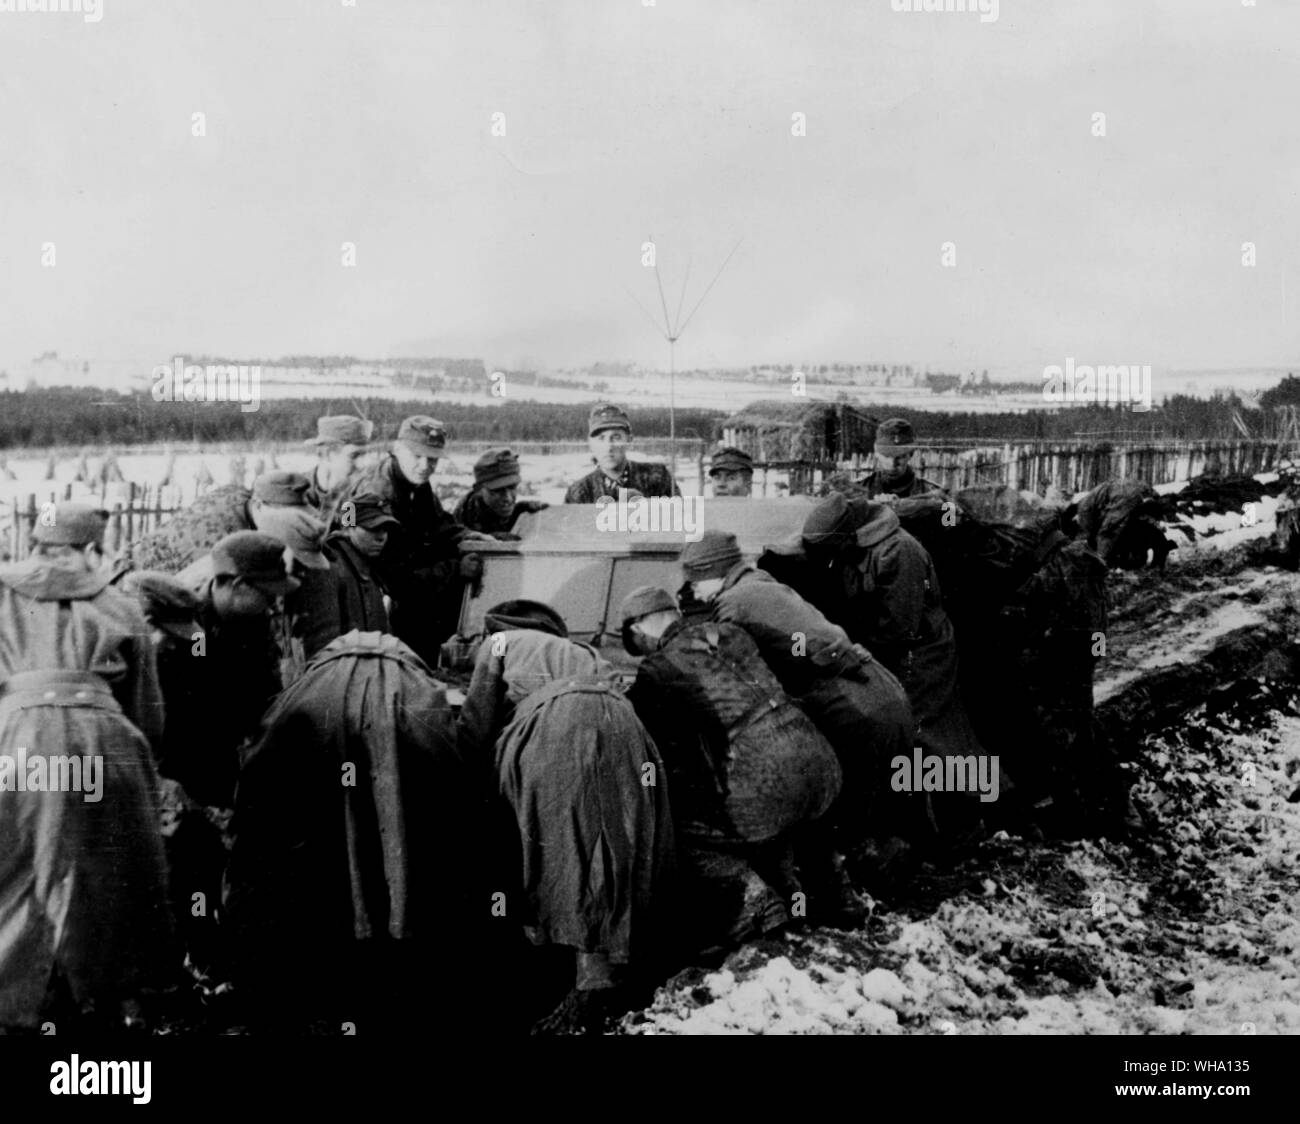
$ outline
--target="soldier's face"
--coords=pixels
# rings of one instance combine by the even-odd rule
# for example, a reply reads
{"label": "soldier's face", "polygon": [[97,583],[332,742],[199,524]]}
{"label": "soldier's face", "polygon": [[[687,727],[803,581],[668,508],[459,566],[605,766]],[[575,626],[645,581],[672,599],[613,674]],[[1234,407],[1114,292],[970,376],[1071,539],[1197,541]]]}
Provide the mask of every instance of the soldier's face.
{"label": "soldier's face", "polygon": [[512,484],[502,487],[483,487],[484,500],[488,508],[496,515],[502,517],[508,517],[513,512],[517,496],[517,485]]}
{"label": "soldier's face", "polygon": [[725,580],[724,578],[718,577],[691,582],[694,599],[701,603],[709,603],[716,597],[721,590]]}
{"label": "soldier's face", "polygon": [[632,436],[623,428],[610,428],[602,430],[589,438],[589,447],[592,455],[601,470],[611,475],[621,472],[627,460],[627,455]]}
{"label": "soldier's face", "polygon": [[357,463],[363,451],[360,447],[353,445],[334,445],[322,450],[321,460],[324,474],[328,482],[326,486],[332,487],[347,478],[356,471]]}
{"label": "soldier's face", "polygon": [[436,469],[438,458],[416,450],[402,441],[394,445],[395,458],[405,479],[417,487],[427,483]]}
{"label": "soldier's face", "polygon": [[894,456],[887,456],[880,453],[873,453],[875,464],[881,475],[889,477],[897,477],[907,474],[913,455],[912,451]]}
{"label": "soldier's face", "polygon": [[348,537],[359,552],[368,557],[378,557],[382,552],[388,540],[389,532],[386,525],[375,529],[370,529],[359,526],[348,527]]}
{"label": "soldier's face", "polygon": [[729,470],[723,469],[711,474],[713,485],[713,496],[718,497],[750,497],[752,489],[752,473],[746,473],[740,470]]}
{"label": "soldier's face", "polygon": [[267,614],[275,603],[276,597],[257,586],[239,579],[227,582],[219,581],[213,587],[213,607],[221,618],[251,618]]}

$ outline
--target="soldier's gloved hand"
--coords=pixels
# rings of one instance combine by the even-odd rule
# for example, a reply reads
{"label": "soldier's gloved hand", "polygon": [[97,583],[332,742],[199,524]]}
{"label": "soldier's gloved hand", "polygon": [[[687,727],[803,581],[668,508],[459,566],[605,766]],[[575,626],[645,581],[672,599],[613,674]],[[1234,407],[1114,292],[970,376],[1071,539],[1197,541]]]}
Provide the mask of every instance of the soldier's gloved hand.
{"label": "soldier's gloved hand", "polygon": [[546,502],[535,500],[522,500],[517,502],[517,506],[522,512],[529,513],[537,513],[547,509],[550,505]]}
{"label": "soldier's gloved hand", "polygon": [[461,578],[470,581],[477,580],[483,573],[483,562],[481,556],[471,553],[462,556],[459,565],[459,574]]}
{"label": "soldier's gloved hand", "polygon": [[475,531],[466,530],[459,541],[481,541],[488,542],[495,541],[493,535]]}
{"label": "soldier's gloved hand", "polygon": [[523,540],[521,535],[509,532],[494,532],[492,536],[496,541],[505,542],[518,542]]}

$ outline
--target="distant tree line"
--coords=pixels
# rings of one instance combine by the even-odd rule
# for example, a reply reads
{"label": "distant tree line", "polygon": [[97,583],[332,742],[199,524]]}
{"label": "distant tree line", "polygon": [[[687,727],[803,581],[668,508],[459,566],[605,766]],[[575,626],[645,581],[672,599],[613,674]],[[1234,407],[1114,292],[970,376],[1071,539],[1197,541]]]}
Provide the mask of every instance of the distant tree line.
{"label": "distant tree line", "polygon": [[[560,404],[506,399],[483,405],[420,400],[398,401],[376,398],[279,399],[261,402],[258,411],[243,413],[237,403],[155,402],[149,393],[116,393],[84,388],[50,388],[0,392],[0,449],[58,446],[236,442],[280,443],[304,440],[315,433],[315,419],[323,414],[359,412],[374,422],[380,439],[392,439],[402,418],[419,413],[435,415],[448,426],[453,442],[568,442],[585,440],[589,403]],[[879,420],[899,414],[912,420],[922,441],[1007,440],[1219,440],[1243,437],[1239,421],[1253,437],[1270,436],[1274,423],[1273,406],[1300,400],[1300,379],[1290,377],[1260,398],[1265,409],[1251,409],[1234,395],[1203,399],[1179,395],[1146,412],[1123,407],[1082,407],[1003,413],[909,410],[894,404],[866,403],[858,407]],[[682,437],[717,438],[727,411],[691,408],[676,411],[676,433]],[[669,410],[661,406],[631,406],[627,408],[638,437],[668,437]]]}
{"label": "distant tree line", "polygon": [[[83,388],[50,388],[0,392],[0,449],[59,446],[237,442],[280,443],[304,440],[316,433],[316,417],[333,413],[359,413],[374,422],[378,439],[392,439],[402,419],[413,414],[430,414],[447,424],[452,441],[509,441],[562,442],[585,441],[590,404],[560,404],[506,399],[487,406],[422,400],[398,401],[375,398],[265,399],[254,412],[242,412],[237,403],[155,402],[149,393],[115,393]],[[670,415],[666,407],[631,407],[627,409],[637,436],[668,437]],[[677,435],[710,438],[722,412],[702,409],[677,410]]]}

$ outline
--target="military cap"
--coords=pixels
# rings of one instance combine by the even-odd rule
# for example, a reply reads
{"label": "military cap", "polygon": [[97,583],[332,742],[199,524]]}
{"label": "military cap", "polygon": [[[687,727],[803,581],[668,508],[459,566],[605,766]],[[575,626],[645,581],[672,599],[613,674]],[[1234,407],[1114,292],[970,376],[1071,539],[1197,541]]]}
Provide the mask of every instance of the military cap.
{"label": "military cap", "polygon": [[238,531],[226,536],[215,544],[211,552],[213,577],[235,576],[271,595],[290,593],[299,588],[299,582],[288,574],[284,558],[285,544],[273,536],[256,531]]}
{"label": "military cap", "polygon": [[397,440],[403,442],[413,451],[421,455],[439,457],[446,449],[446,429],[441,421],[426,415],[416,415],[404,419],[399,428]]}
{"label": "military cap", "polygon": [[510,449],[492,449],[484,453],[476,462],[474,466],[475,485],[494,489],[503,488],[519,484],[521,480],[518,458]]}
{"label": "military cap", "polygon": [[876,432],[874,451],[886,457],[897,456],[914,451],[916,447],[914,430],[909,422],[901,418],[892,418],[881,423]]}
{"label": "military cap", "polygon": [[31,539],[34,543],[46,545],[64,545],[82,547],[92,543],[101,544],[108,519],[108,512],[93,505],[82,503],[59,503],[54,505],[53,510],[40,516],[32,530]]}
{"label": "military cap", "polygon": [[724,576],[743,558],[735,534],[713,530],[705,530],[698,541],[686,543],[681,555],[681,563],[685,579],[693,582]]}
{"label": "military cap", "polygon": [[620,407],[609,403],[599,403],[592,408],[589,417],[589,436],[594,436],[605,429],[616,428],[622,428],[631,434],[632,429],[629,417]]}
{"label": "military cap", "polygon": [[357,526],[371,530],[393,526],[400,526],[400,521],[393,515],[391,505],[378,494],[371,492],[363,492],[350,497],[339,505],[338,521],[344,526]]}
{"label": "military cap", "polygon": [[317,435],[303,443],[316,446],[332,444],[365,446],[369,441],[373,431],[373,423],[351,415],[323,416],[317,420]]}
{"label": "military cap", "polygon": [[169,574],[153,571],[128,572],[121,581],[122,590],[138,598],[146,620],[156,628],[184,640],[191,640],[199,629],[195,621],[200,605],[198,597],[177,578]]}
{"label": "military cap", "polygon": [[500,603],[486,611],[484,619],[485,632],[490,634],[502,631],[521,629],[539,630],[564,638],[568,637],[567,626],[559,613],[547,604],[524,599],[518,599]]}
{"label": "military cap", "polygon": [[725,447],[719,449],[712,454],[709,472],[710,477],[719,471],[739,471],[752,474],[753,470],[753,460],[749,454],[735,447]]}
{"label": "military cap", "polygon": [[252,491],[253,498],[263,503],[280,506],[307,506],[306,496],[312,485],[307,476],[283,470],[278,470],[262,474],[254,480]]}
{"label": "military cap", "polygon": [[651,614],[662,611],[678,611],[678,605],[672,594],[659,587],[645,585],[632,590],[622,601],[619,612],[622,626],[626,626]]}
{"label": "military cap", "polygon": [[802,531],[802,540],[806,547],[815,547],[821,545],[828,545],[844,532],[849,521],[850,512],[847,498],[841,492],[832,492],[829,496],[819,502],[807,516]]}

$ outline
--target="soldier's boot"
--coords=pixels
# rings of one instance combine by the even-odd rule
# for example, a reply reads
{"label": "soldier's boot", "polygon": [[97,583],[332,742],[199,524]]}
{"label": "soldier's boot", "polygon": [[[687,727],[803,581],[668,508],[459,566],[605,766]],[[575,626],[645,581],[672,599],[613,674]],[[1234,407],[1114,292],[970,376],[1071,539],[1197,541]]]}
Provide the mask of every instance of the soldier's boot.
{"label": "soldier's boot", "polygon": [[811,923],[846,930],[860,929],[871,914],[872,907],[868,900],[856,891],[845,868],[844,857],[837,852],[822,850],[811,855],[805,852],[801,856],[802,883],[807,894],[808,917]]}

